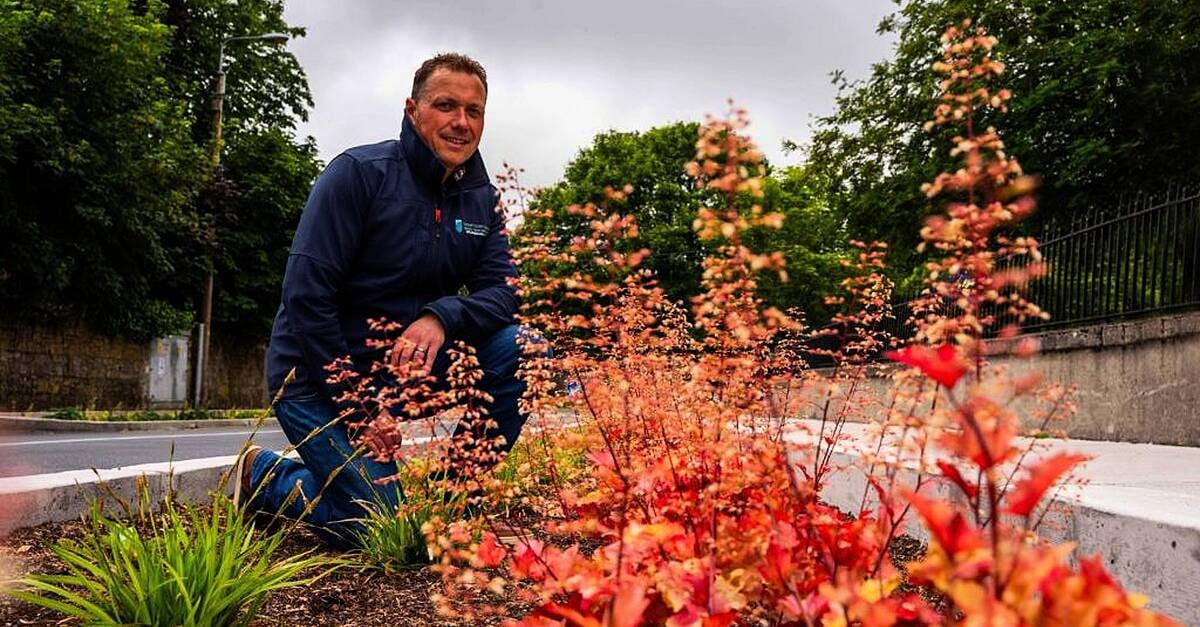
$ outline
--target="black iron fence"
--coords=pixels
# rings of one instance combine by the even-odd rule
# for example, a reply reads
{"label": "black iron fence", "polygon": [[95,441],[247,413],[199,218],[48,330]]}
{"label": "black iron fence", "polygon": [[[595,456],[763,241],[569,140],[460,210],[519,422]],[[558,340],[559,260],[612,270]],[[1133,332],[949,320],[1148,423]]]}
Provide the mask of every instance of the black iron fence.
{"label": "black iron fence", "polygon": [[[1158,195],[1141,195],[1122,200],[1113,209],[1082,213],[1049,225],[1037,238],[1048,273],[1029,287],[1028,298],[1053,316],[1049,320],[1025,322],[1024,330],[1036,330],[1062,326],[1118,320],[1200,306],[1200,187],[1179,187]],[[912,315],[907,301],[895,305],[895,334],[902,338],[912,335],[905,321]],[[1025,258],[1000,263],[1001,268],[1007,263],[1026,263]],[[997,329],[1009,322],[1000,315]]]}

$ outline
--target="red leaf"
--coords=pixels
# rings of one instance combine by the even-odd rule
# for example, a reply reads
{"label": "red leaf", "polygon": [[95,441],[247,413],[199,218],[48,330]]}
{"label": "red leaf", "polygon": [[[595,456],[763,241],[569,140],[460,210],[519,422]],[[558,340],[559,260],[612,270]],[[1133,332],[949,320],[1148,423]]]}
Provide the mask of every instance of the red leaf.
{"label": "red leaf", "polygon": [[1078,454],[1060,453],[1041,460],[1030,468],[1025,478],[1018,482],[1013,491],[1007,498],[1006,511],[1021,516],[1027,516],[1031,514],[1042,499],[1046,491],[1063,475],[1080,463],[1090,459],[1086,456]]}
{"label": "red leaf", "polygon": [[979,493],[979,489],[977,485],[967,482],[956,467],[952,464],[939,459],[936,463],[945,478],[949,480],[959,487],[970,499],[974,499]]}
{"label": "red leaf", "polygon": [[953,388],[957,382],[967,372],[967,366],[959,357],[957,351],[953,345],[947,343],[940,346],[936,350],[927,346],[916,344],[897,351],[891,351],[885,354],[887,358],[919,368],[926,375],[947,388]]}
{"label": "red leaf", "polygon": [[527,577],[535,581],[541,581],[546,576],[545,567],[540,558],[544,548],[543,542],[536,539],[519,541],[511,563],[510,570],[514,577],[519,580]]}
{"label": "red leaf", "polygon": [[585,458],[591,461],[599,467],[609,469],[614,469],[616,464],[612,453],[606,450],[601,450],[599,451],[593,451],[586,453]]}
{"label": "red leaf", "polygon": [[917,511],[935,540],[948,554],[953,555],[960,552],[985,547],[985,542],[978,529],[974,528],[960,512],[954,510],[948,503],[938,500],[928,499],[910,490],[904,490],[905,495]]}
{"label": "red leaf", "polygon": [[534,611],[542,615],[562,619],[566,621],[566,625],[573,627],[602,627],[602,623],[594,617],[586,615],[577,609],[566,605],[562,605],[551,602],[539,607]]}
{"label": "red leaf", "polygon": [[611,608],[611,620],[607,624],[611,627],[636,627],[642,623],[642,616],[650,602],[646,596],[644,586],[638,583],[628,581],[623,584],[613,600]]}
{"label": "red leaf", "polygon": [[476,554],[485,567],[494,567],[498,566],[506,555],[505,549],[499,543],[495,534],[491,532],[486,532],[477,549]]}
{"label": "red leaf", "polygon": [[735,622],[737,618],[737,613],[729,611],[718,614],[708,616],[703,619],[702,623],[702,627],[727,627]]}

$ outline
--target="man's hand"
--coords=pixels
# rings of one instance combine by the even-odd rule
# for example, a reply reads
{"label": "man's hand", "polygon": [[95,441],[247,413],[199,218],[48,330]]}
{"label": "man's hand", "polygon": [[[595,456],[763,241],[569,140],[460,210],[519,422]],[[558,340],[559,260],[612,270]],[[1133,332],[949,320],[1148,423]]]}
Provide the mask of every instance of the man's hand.
{"label": "man's hand", "polygon": [[371,425],[363,431],[359,444],[365,445],[371,458],[381,462],[389,462],[397,457],[396,453],[402,443],[402,435],[394,429],[381,428]]}
{"label": "man's hand", "polygon": [[393,365],[399,365],[412,362],[414,366],[423,369],[425,373],[430,373],[437,355],[445,339],[445,330],[437,317],[432,314],[427,313],[408,326],[401,335],[391,353]]}

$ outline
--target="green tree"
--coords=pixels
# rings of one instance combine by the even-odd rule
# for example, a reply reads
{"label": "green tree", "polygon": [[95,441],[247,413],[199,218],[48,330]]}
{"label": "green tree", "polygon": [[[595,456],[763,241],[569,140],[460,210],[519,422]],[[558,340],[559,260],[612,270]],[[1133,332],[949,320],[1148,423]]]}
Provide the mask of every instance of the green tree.
{"label": "green tree", "polygon": [[869,78],[852,84],[835,74],[840,89],[835,113],[819,121],[807,157],[809,169],[829,183],[825,191],[837,212],[845,216],[850,234],[863,239],[885,239],[893,244],[893,258],[904,271],[915,265],[916,220],[932,209],[918,187],[952,163],[944,148],[950,138],[923,132],[922,123],[930,117],[934,85],[928,70],[938,55],[938,33],[969,16],[999,40],[998,54],[1008,65],[1003,81],[1015,97],[1000,129],[1008,150],[1019,158],[1026,171],[1041,176],[1040,217],[1031,226],[1079,211],[1113,206],[1123,193],[1158,190],[1171,183],[1194,183],[1200,176],[1200,161],[1191,156],[1195,141],[1200,138],[1200,118],[1193,114],[1200,103],[1200,4],[1189,0],[1095,0],[1065,4],[1048,0],[908,0],[879,29],[898,37],[894,57],[875,65]]}
{"label": "green tree", "polygon": [[281,0],[0,0],[0,299],[6,314],[42,320],[84,319],[107,332],[142,338],[187,329],[202,297],[202,280],[211,264],[218,274],[217,320],[260,334],[276,299],[286,243],[318,166],[311,139],[296,140],[294,129],[312,103],[305,76],[292,54],[275,46],[231,46],[226,107],[228,129],[224,172],[214,173],[207,158],[212,133],[208,104],[221,40],[230,36],[282,31],[298,37],[304,32],[283,22]]}
{"label": "green tree", "polygon": [[672,298],[685,301],[699,292],[699,267],[705,253],[691,225],[696,216],[695,208],[704,196],[695,188],[695,180],[685,173],[685,165],[694,158],[699,125],[694,123],[679,122],[641,132],[610,131],[596,135],[591,146],[583,149],[567,167],[561,181],[541,191],[533,203],[534,208],[554,208],[553,218],[532,220],[521,227],[531,232],[556,232],[562,235],[583,235],[587,233],[586,220],[568,213],[566,208],[573,204],[608,203],[605,189],[622,190],[628,184],[633,190],[620,205],[637,216],[641,244],[651,249],[652,255],[647,264],[656,274],[665,292]]}
{"label": "green tree", "polygon": [[841,294],[840,282],[847,274],[842,262],[848,255],[848,242],[841,217],[833,212],[822,192],[826,185],[803,166],[792,166],[773,171],[764,186],[763,206],[767,209],[782,212],[784,219],[781,229],[757,229],[747,235],[748,244],[755,249],[782,252],[786,260],[788,280],[783,282],[774,273],[766,273],[760,278],[759,294],[765,302],[783,309],[795,307],[803,311],[809,324],[819,326],[828,322],[835,310],[824,303],[825,296]]}
{"label": "green tree", "polygon": [[[229,37],[281,33],[294,37],[303,37],[306,29],[287,24],[283,16],[283,0],[163,0],[167,6],[162,21],[173,29],[173,44],[165,60],[169,80],[187,104],[193,123],[193,135],[198,144],[207,145],[213,135],[211,123],[210,101],[219,55],[220,43]],[[272,129],[294,130],[297,122],[306,120],[313,103],[306,76],[297,59],[283,46],[260,43],[241,42],[232,44],[225,49],[227,78],[224,112],[226,121],[257,132]]]}
{"label": "green tree", "polygon": [[[295,138],[296,123],[305,120],[313,103],[305,73],[294,56],[284,46],[241,41],[225,49],[226,93],[223,108],[225,123],[221,170],[210,178],[203,192],[194,201],[194,211],[205,225],[203,245],[176,281],[177,290],[199,309],[203,283],[210,265],[215,274],[214,319],[225,330],[247,335],[264,335],[278,306],[279,288],[291,238],[309,189],[320,168],[312,138]],[[285,23],[282,0],[168,0],[164,21],[173,28],[174,42],[166,63],[171,82],[191,113],[193,138],[200,145],[210,148],[213,135],[210,102],[221,42],[230,37],[280,32],[300,38],[306,30]]]}
{"label": "green tree", "polygon": [[[639,244],[652,252],[646,263],[669,298],[686,304],[700,292],[701,261],[710,253],[692,229],[699,205],[716,201],[710,193],[697,189],[695,179],[686,174],[686,164],[694,159],[699,124],[680,122],[639,132],[611,131],[599,134],[567,167],[561,181],[541,191],[532,204],[535,209],[552,209],[551,217],[527,220],[515,233],[518,239],[525,235],[555,233],[566,240],[590,232],[585,219],[566,210],[571,204],[603,204],[638,217]],[[748,234],[748,243],[758,250],[783,251],[788,262],[789,281],[782,282],[772,275],[762,277],[762,296],[767,303],[783,308],[797,307],[805,311],[812,322],[821,323],[830,316],[822,301],[824,295],[836,292],[843,272],[839,260],[844,257],[845,240],[841,217],[831,212],[821,193],[825,186],[805,168],[786,168],[775,171],[769,170],[761,203],[767,211],[781,211],[785,217],[783,229],[759,229]],[[606,190],[624,190],[627,184],[632,189],[622,201],[610,201]]]}
{"label": "green tree", "polygon": [[311,138],[298,143],[289,132],[278,129],[259,131],[235,128],[231,134],[231,149],[225,159],[223,171],[234,189],[229,201],[214,209],[220,211],[221,237],[217,240],[216,273],[220,280],[216,286],[214,319],[241,334],[264,337],[269,330],[278,306],[281,281],[295,227],[311,186],[320,171],[316,147]]}
{"label": "green tree", "polygon": [[187,249],[168,244],[193,242],[197,223],[187,206],[204,179],[204,154],[191,138],[191,118],[164,78],[163,59],[171,44],[171,29],[159,21],[165,6],[152,0],[136,11],[125,3],[97,0],[7,0],[0,11],[4,56],[0,61],[0,115],[5,122],[0,143],[0,297],[8,311],[37,318],[79,316],[94,320],[107,330],[146,336],[186,326],[191,309],[160,288]]}

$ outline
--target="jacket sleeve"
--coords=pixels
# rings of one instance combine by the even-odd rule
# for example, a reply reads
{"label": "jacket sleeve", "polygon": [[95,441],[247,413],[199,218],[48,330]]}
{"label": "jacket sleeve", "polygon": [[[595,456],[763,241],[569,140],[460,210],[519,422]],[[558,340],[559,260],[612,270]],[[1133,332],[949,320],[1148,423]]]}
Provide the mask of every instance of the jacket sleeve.
{"label": "jacket sleeve", "polygon": [[513,323],[519,305],[515,287],[509,284],[509,279],[518,276],[512,257],[502,214],[497,211],[494,215],[487,238],[483,245],[472,275],[466,283],[468,296],[445,296],[427,304],[423,311],[433,313],[443,325],[448,339],[452,338],[468,340],[487,336]]}
{"label": "jacket sleeve", "polygon": [[326,384],[327,373],[325,367],[336,359],[351,353],[341,331],[338,298],[347,269],[359,245],[364,219],[372,198],[358,162],[353,157],[343,154],[334,159],[314,184],[296,231],[283,278],[282,299],[290,331],[299,343],[303,355],[305,374],[331,399],[336,392]]}

